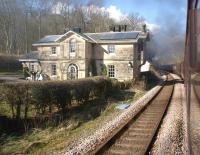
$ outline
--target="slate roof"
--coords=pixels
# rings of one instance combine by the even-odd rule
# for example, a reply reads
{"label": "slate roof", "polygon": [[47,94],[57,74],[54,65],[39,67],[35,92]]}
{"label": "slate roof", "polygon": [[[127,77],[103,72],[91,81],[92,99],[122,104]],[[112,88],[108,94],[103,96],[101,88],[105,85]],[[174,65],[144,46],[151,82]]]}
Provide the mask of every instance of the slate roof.
{"label": "slate roof", "polygon": [[57,39],[63,36],[64,35],[50,35],[46,36],[36,42],[35,43],[35,44],[42,43],[55,43]]}
{"label": "slate roof", "polygon": [[[125,41],[136,40],[138,37],[140,32],[136,31],[132,31],[128,32],[112,32],[94,33],[80,33],[74,32],[76,33],[87,40],[91,42],[97,42],[97,43],[113,41]],[[66,34],[60,35],[50,35],[46,36],[38,41],[33,44],[51,43],[55,43],[60,39],[62,39],[62,37],[66,36],[67,32]],[[74,31],[70,31],[68,32],[72,32]]]}
{"label": "slate roof", "polygon": [[90,37],[98,42],[104,41],[108,41],[115,40],[113,41],[120,40],[132,40],[137,39],[137,38],[139,34],[139,32],[107,32],[103,33],[86,33],[84,34]]}
{"label": "slate roof", "polygon": [[39,55],[38,51],[32,51],[28,53],[21,58],[23,59],[39,59]]}

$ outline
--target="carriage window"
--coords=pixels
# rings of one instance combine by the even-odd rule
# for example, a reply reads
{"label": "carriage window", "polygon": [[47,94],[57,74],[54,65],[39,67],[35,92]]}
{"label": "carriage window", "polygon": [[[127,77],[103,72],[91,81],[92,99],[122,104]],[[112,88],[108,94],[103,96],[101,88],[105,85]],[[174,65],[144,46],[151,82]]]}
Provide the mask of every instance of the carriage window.
{"label": "carriage window", "polygon": [[111,77],[115,77],[115,66],[113,65],[108,65],[108,76]]}
{"label": "carriage window", "polygon": [[56,66],[57,65],[53,64],[51,66],[51,75],[53,76],[57,74],[56,71]]}
{"label": "carriage window", "polygon": [[76,51],[76,40],[75,39],[71,39],[69,43],[69,48],[70,52],[69,50],[70,53],[75,53]]}

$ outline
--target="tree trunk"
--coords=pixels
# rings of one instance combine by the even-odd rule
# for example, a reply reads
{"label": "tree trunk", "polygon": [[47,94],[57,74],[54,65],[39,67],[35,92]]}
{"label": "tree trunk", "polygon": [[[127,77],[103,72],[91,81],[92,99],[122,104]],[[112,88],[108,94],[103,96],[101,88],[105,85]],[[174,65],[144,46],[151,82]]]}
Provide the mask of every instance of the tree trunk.
{"label": "tree trunk", "polygon": [[39,34],[38,38],[41,39],[41,10],[39,13],[39,24],[38,31],[39,29]]}
{"label": "tree trunk", "polygon": [[19,103],[17,104],[16,115],[16,119],[18,120],[22,117],[20,116],[21,114],[21,103]]}
{"label": "tree trunk", "polygon": [[16,118],[15,117],[14,107],[12,103],[11,108],[12,114],[12,118]]}
{"label": "tree trunk", "polygon": [[27,119],[28,115],[28,105],[26,103],[25,108],[24,115],[24,119]]}

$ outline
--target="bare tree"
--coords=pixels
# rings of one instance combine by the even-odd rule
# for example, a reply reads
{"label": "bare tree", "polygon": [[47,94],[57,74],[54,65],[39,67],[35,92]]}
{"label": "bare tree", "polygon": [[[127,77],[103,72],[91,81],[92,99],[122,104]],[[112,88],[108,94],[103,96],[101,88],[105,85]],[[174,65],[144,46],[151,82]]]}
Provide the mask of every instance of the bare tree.
{"label": "bare tree", "polygon": [[[109,26],[117,23],[109,17],[109,13],[104,9],[102,9],[103,3],[104,5],[104,0],[85,0],[87,1],[79,0],[0,0],[0,52],[11,54],[21,54],[28,53],[32,48],[31,44],[46,35],[55,34],[62,34],[67,29],[69,30],[75,27],[79,27],[83,29],[83,32],[101,32],[109,30]],[[127,15],[126,19],[120,21],[121,23],[129,25],[130,30],[134,30],[138,28],[138,24],[144,21],[138,14],[132,14],[128,16]]]}
{"label": "bare tree", "polygon": [[142,17],[137,13],[132,13],[127,16],[123,16],[125,17],[120,21],[120,23],[128,25],[128,30],[139,30],[141,29],[141,25],[144,24],[144,18]]}

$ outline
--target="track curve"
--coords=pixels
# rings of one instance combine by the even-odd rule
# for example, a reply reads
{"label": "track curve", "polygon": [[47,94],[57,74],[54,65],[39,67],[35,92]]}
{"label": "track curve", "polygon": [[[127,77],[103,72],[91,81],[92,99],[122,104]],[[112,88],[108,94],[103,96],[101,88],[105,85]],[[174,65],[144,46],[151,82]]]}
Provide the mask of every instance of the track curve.
{"label": "track curve", "polygon": [[167,76],[169,77],[161,91],[156,95],[152,101],[150,101],[148,105],[142,110],[118,133],[101,148],[96,154],[98,155],[102,154],[109,155],[126,155],[135,154],[133,155],[139,154],[139,155],[143,154],[147,154],[148,151],[151,146],[152,142],[161,123],[167,108],[170,102],[174,87],[174,82],[172,76]]}

